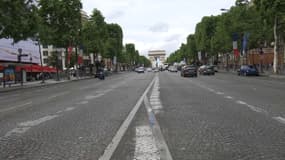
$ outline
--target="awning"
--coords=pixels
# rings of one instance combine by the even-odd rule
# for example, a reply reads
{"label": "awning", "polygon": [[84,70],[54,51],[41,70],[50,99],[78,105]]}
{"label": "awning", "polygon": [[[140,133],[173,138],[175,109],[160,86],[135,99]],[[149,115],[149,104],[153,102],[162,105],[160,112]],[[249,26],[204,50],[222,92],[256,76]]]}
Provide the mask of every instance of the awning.
{"label": "awning", "polygon": [[0,65],[0,70],[4,70],[4,67]]}
{"label": "awning", "polygon": [[56,68],[48,67],[50,66],[45,66],[41,67],[40,65],[26,65],[22,66],[16,66],[16,72],[22,71],[20,70],[22,69],[29,73],[39,73],[43,71],[43,72],[48,73],[54,73],[56,72]]}

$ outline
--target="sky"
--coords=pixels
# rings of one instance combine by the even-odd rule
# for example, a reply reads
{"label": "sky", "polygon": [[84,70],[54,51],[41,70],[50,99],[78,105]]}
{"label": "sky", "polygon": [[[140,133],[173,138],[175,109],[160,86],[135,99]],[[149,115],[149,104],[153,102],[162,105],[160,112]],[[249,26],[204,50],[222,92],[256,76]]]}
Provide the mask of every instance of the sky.
{"label": "sky", "polygon": [[194,33],[196,24],[200,22],[203,16],[218,15],[222,13],[221,8],[227,9],[234,5],[235,0],[82,0],[83,5],[83,9],[89,15],[91,14],[93,9],[96,8],[101,11],[107,23],[117,23],[122,27],[124,36],[123,43],[134,43],[141,55],[147,55],[149,50],[166,50],[167,55],[180,48],[181,43],[185,43],[188,35]]}

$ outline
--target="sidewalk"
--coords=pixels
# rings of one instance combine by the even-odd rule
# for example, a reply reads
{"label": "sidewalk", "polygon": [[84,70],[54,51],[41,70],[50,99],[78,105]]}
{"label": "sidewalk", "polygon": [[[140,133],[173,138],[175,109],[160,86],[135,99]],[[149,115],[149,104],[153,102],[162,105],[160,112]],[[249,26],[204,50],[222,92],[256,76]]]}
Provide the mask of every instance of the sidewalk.
{"label": "sidewalk", "polygon": [[86,77],[79,77],[78,79],[75,77],[71,77],[71,79],[70,80],[64,79],[63,79],[59,81],[57,81],[53,79],[45,80],[45,83],[40,83],[43,81],[39,80],[41,81],[25,82],[22,87],[20,83],[14,84],[13,84],[9,87],[10,86],[6,84],[6,88],[5,89],[3,85],[4,84],[0,85],[0,93],[2,92],[6,92],[22,89],[29,88],[33,88],[37,87],[46,86],[57,84],[69,82],[81,80],[94,78],[95,77],[88,76]]}
{"label": "sidewalk", "polygon": [[[262,76],[274,78],[281,79],[285,79],[285,74],[280,74],[276,75],[278,74],[273,74],[273,73],[266,71],[268,72],[264,71],[266,72],[260,73],[260,76]],[[233,70],[225,71],[227,70],[218,70],[218,73],[225,73],[236,74],[237,76],[237,71]]]}

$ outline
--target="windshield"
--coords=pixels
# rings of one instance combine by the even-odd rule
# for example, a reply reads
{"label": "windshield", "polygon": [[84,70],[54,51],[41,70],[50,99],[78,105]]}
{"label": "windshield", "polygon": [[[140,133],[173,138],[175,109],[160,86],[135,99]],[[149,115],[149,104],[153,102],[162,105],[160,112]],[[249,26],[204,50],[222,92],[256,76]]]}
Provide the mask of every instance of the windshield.
{"label": "windshield", "polygon": [[285,160],[285,11],[285,0],[98,0],[0,0],[0,160]]}

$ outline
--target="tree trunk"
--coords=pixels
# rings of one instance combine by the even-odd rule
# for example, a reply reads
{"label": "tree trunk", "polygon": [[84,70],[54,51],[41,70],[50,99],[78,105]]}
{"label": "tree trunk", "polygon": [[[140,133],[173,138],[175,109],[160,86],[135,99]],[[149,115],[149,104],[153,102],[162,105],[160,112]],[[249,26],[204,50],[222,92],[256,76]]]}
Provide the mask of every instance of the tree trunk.
{"label": "tree trunk", "polygon": [[274,73],[277,74],[278,72],[278,37],[277,32],[278,22],[278,18],[276,14],[275,18],[274,27],[274,42],[275,40],[274,45],[274,54],[273,69]]}

